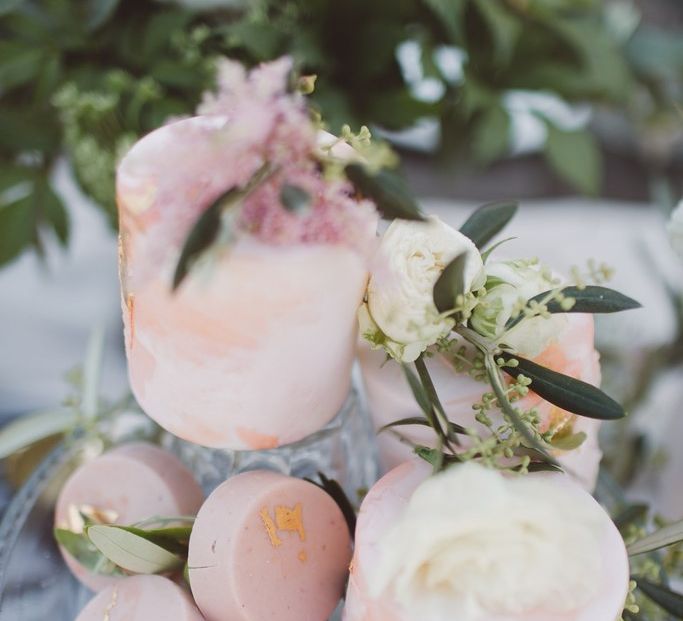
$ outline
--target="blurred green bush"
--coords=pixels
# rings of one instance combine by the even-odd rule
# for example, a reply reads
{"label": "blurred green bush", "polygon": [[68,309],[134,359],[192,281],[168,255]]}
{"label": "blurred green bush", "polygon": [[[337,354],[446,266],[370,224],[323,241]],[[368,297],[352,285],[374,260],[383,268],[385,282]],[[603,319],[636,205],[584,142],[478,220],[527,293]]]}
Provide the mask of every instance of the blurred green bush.
{"label": "blurred green bush", "polygon": [[[512,90],[550,93],[568,102],[586,102],[615,109],[639,129],[655,126],[668,133],[673,119],[681,125],[674,108],[683,91],[683,39],[640,24],[637,10],[630,0],[180,0],[178,5],[148,0],[0,0],[0,265],[13,259],[29,246],[41,251],[43,235],[54,234],[66,245],[69,232],[68,212],[50,185],[50,174],[56,159],[66,153],[81,186],[115,223],[114,172],[116,161],[132,142],[170,117],[191,113],[203,90],[211,86],[214,58],[225,54],[251,64],[291,53],[302,71],[319,75],[313,97],[333,131],[345,123],[401,130],[427,117],[439,120],[439,153],[483,165],[510,153],[510,118],[504,97]],[[601,156],[594,137],[584,129],[568,131],[539,113],[548,130],[545,153],[549,165],[562,177],[584,193],[597,193],[601,176]],[[408,45],[416,59],[407,66],[399,52]]]}

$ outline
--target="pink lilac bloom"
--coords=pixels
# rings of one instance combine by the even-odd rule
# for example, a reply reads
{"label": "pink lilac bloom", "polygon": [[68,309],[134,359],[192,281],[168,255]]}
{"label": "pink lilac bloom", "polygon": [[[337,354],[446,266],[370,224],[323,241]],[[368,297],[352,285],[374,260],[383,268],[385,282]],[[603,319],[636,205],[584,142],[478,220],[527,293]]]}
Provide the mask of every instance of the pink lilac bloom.
{"label": "pink lilac bloom", "polygon": [[[354,199],[352,186],[344,180],[323,180],[314,156],[318,146],[319,133],[311,120],[303,96],[287,89],[292,63],[288,57],[259,66],[248,73],[239,63],[224,59],[219,66],[216,92],[207,94],[197,111],[199,115],[210,116],[215,115],[227,118],[226,129],[232,134],[229,144],[237,170],[231,175],[239,185],[245,183],[266,160],[277,172],[245,200],[238,219],[238,229],[266,243],[278,245],[301,243],[345,244],[354,247],[359,239],[367,240],[367,231],[375,226],[377,215],[371,201]],[[298,186],[311,196],[310,204],[303,212],[293,213],[286,210],[280,202],[280,193],[285,184]],[[364,254],[368,248],[357,248]]]}

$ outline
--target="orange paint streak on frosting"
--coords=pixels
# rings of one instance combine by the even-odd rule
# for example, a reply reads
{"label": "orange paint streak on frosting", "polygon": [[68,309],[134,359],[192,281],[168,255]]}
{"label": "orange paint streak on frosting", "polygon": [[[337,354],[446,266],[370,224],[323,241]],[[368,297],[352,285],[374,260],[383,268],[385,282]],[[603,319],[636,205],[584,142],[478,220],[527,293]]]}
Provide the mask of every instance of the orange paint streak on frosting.
{"label": "orange paint streak on frosting", "polygon": [[277,436],[261,433],[245,427],[236,427],[236,432],[240,439],[252,449],[254,450],[275,448],[280,445]]}

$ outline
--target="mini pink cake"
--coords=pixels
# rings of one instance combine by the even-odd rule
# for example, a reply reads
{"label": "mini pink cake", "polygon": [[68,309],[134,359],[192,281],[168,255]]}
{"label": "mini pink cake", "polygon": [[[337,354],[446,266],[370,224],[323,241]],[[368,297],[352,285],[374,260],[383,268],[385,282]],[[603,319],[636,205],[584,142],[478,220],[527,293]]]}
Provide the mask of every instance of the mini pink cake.
{"label": "mini pink cake", "polygon": [[[78,517],[78,509],[85,507],[105,522],[129,525],[155,516],[168,517],[195,515],[203,500],[203,492],[191,473],[175,456],[156,446],[142,442],[123,445],[81,465],[70,477],[60,492],[55,511],[55,527],[77,531],[83,526]],[[64,560],[76,577],[90,588],[97,591],[121,579],[120,578],[96,575],[83,568],[69,553],[62,549]]]}
{"label": "mini pink cake", "polygon": [[268,471],[253,471],[235,476],[221,485],[210,495],[199,512],[191,535],[188,562],[191,588],[197,604],[208,621],[326,621],[338,603],[344,589],[351,552],[350,536],[341,510],[328,494],[309,482]]}
{"label": "mini pink cake", "polygon": [[[355,551],[347,593],[343,621],[415,621],[387,590],[378,595],[369,585],[372,581],[372,573],[382,562],[382,540],[400,520],[417,488],[429,477],[432,468],[424,462],[413,459],[391,470],[372,488],[364,500],[358,518],[355,542]],[[523,476],[527,478],[550,478],[553,486],[567,494],[570,503],[581,504],[589,511],[600,526],[599,548],[600,566],[599,581],[590,600],[577,609],[557,613],[537,609],[520,611],[513,614],[467,613],[436,613],[425,603],[423,619],[434,621],[470,620],[485,621],[614,621],[621,614],[628,589],[629,565],[624,543],[617,529],[609,517],[593,498],[564,474],[537,473]],[[495,591],[497,585],[486,567],[486,560],[470,564],[471,572],[479,572],[485,589]],[[474,514],[474,528],[481,524],[482,535],[493,538],[496,531],[485,525],[489,517]],[[411,562],[408,543],[405,550],[399,551],[406,564]],[[423,524],[423,528],[444,529],[443,522],[435,524]],[[475,539],[477,551],[481,549],[481,539]],[[506,520],[506,516],[493,516],[492,521],[496,519]],[[432,583],[435,589],[443,588],[443,584]],[[451,545],[461,545],[456,537]],[[504,555],[504,551],[497,548],[496,554]],[[439,547],[434,554],[442,553],[443,549]],[[520,542],[511,541],[513,546]],[[567,560],[572,556],[564,554]]]}
{"label": "mini pink cake", "polygon": [[[371,415],[377,429],[393,421],[418,415],[420,411],[399,365],[391,362],[387,363],[384,351],[372,350],[364,340],[359,347],[359,357]],[[537,363],[597,386],[601,379],[599,357],[594,348],[594,320],[590,314],[568,314],[563,329],[539,356],[533,358]],[[569,423],[574,433],[585,432],[588,437],[579,448],[571,451],[557,451],[556,457],[588,491],[594,489],[601,456],[598,440],[600,421],[570,414],[530,393],[519,405],[526,408],[536,407],[541,419],[544,431],[549,425]],[[425,360],[442,403],[450,420],[466,427],[479,427],[475,420],[472,404],[479,401],[484,390],[490,390],[486,384],[474,380],[464,373],[457,373],[443,356],[436,355]],[[383,469],[387,471],[411,457],[411,448],[385,431],[378,438]],[[434,433],[428,429],[414,426],[396,428],[400,433],[417,443],[434,444]]]}
{"label": "mini pink cake", "polygon": [[88,603],[78,616],[76,621],[202,621],[203,617],[186,591],[168,579],[158,576],[134,576],[123,579],[101,591]]}

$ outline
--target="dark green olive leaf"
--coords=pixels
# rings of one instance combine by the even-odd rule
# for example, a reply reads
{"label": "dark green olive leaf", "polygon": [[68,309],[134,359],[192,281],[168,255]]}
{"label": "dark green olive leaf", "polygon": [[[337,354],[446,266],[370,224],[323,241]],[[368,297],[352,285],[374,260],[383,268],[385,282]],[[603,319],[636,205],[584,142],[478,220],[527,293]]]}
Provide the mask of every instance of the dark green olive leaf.
{"label": "dark green olive leaf", "polygon": [[405,426],[412,426],[416,425],[421,426],[431,427],[430,423],[426,418],[422,417],[406,417],[408,418],[399,419],[391,422],[379,428],[378,433],[386,431],[396,427]]}
{"label": "dark green olive leaf", "polygon": [[657,604],[663,609],[674,616],[678,619],[683,619],[683,595],[673,591],[665,586],[651,582],[641,577],[633,576],[634,579],[637,583],[638,587],[646,596]]}
{"label": "dark green olive leaf", "polygon": [[240,190],[233,187],[219,196],[197,219],[186,239],[180,254],[173,280],[173,290],[177,289],[189,271],[192,263],[206,250],[213,244],[219,233],[221,222],[221,216],[225,208],[235,203],[241,195]]}
{"label": "dark green olive leaf", "polygon": [[186,555],[190,536],[192,529],[192,525],[182,526],[171,526],[159,528],[142,528],[135,526],[117,526],[120,528],[136,536],[147,540],[175,554]]}
{"label": "dark green olive leaf", "polygon": [[518,203],[513,201],[497,202],[484,205],[478,208],[467,220],[460,228],[460,232],[473,241],[477,248],[481,249],[496,235],[503,229],[514,216],[518,208]]}
{"label": "dark green olive leaf", "polygon": [[345,173],[347,177],[359,194],[373,200],[381,216],[386,219],[399,219],[419,221],[424,221],[425,217],[421,213],[416,201],[405,182],[398,174],[384,169],[374,174],[370,173],[363,164],[353,163],[346,166]]}
{"label": "dark green olive leaf", "polygon": [[310,206],[312,198],[310,194],[305,190],[298,186],[289,184],[284,184],[280,193],[280,201],[287,211],[295,213],[299,213],[306,210]]}
{"label": "dark green olive leaf", "polygon": [[355,535],[356,521],[356,512],[351,502],[341,486],[336,480],[327,478],[322,472],[319,472],[320,484],[310,479],[305,479],[323,490],[336,502],[343,514],[347,524],[351,538],[353,539]]}
{"label": "dark green olive leaf", "polygon": [[126,571],[139,574],[149,574],[166,573],[182,567],[183,559],[160,546],[133,532],[129,528],[112,525],[98,524],[87,528],[86,533],[88,537],[98,550],[112,562]]}
{"label": "dark green olive leaf", "polygon": [[90,572],[106,575],[122,575],[121,570],[107,559],[92,543],[84,533],[75,533],[67,529],[55,528],[53,532],[57,543],[61,546],[76,560],[85,568]]}
{"label": "dark green olive leaf", "polygon": [[678,543],[683,542],[683,520],[670,524],[638,540],[627,547],[627,550],[630,556],[636,555],[649,552]]}
{"label": "dark green olive leaf", "polygon": [[544,461],[537,462],[531,462],[527,467],[527,472],[562,472],[562,468],[555,464]]}
{"label": "dark green olive leaf", "polygon": [[467,253],[462,253],[454,258],[445,268],[435,283],[433,290],[433,295],[435,306],[440,313],[444,313],[450,311],[455,307],[457,296],[464,294],[464,278],[465,266],[467,259]]}
{"label": "dark green olive leaf", "polygon": [[532,380],[530,389],[547,401],[565,410],[585,417],[603,420],[613,420],[625,417],[623,407],[599,389],[585,382],[551,370],[526,359],[504,352],[499,355],[507,362],[513,359],[519,361],[516,367],[504,366],[503,371],[515,378],[522,374]]}
{"label": "dark green olive leaf", "polygon": [[460,444],[456,433],[465,433],[465,429],[459,425],[450,422],[441,403],[434,385],[422,355],[420,355],[414,363],[420,380],[435,413],[435,417],[438,419],[440,427],[445,433],[444,441],[448,447],[451,438],[456,444]]}
{"label": "dark green olive leaf", "polygon": [[[569,310],[565,310],[557,300],[552,300],[545,304],[549,313],[614,313],[643,307],[639,302],[610,288],[599,286],[587,286],[583,288],[571,286],[562,288],[561,292],[565,297],[569,297],[575,300],[574,304]],[[549,290],[535,296],[528,301],[528,306],[533,302],[541,302],[553,292]],[[509,320],[505,327],[509,329],[515,326],[524,319],[524,314],[520,313],[519,315]]]}
{"label": "dark green olive leaf", "polygon": [[436,473],[442,469],[444,462],[444,456],[442,450],[423,446],[416,446],[414,449],[415,454],[432,466]]}
{"label": "dark green olive leaf", "polygon": [[412,393],[420,408],[428,419],[429,424],[433,426],[433,413],[431,404],[428,396],[421,382],[408,365],[403,364],[402,367]]}
{"label": "dark green olive leaf", "polygon": [[585,432],[580,432],[552,439],[550,443],[552,447],[560,450],[567,451],[575,450],[585,442],[587,435]]}
{"label": "dark green olive leaf", "polygon": [[503,384],[503,379],[500,370],[491,354],[487,354],[484,359],[488,377],[497,399],[500,409],[509,419],[515,428],[522,436],[526,441],[529,448],[533,450],[540,459],[559,468],[559,464],[554,458],[550,456],[542,443],[532,433],[526,424],[522,419],[518,411],[510,402],[505,392]]}

